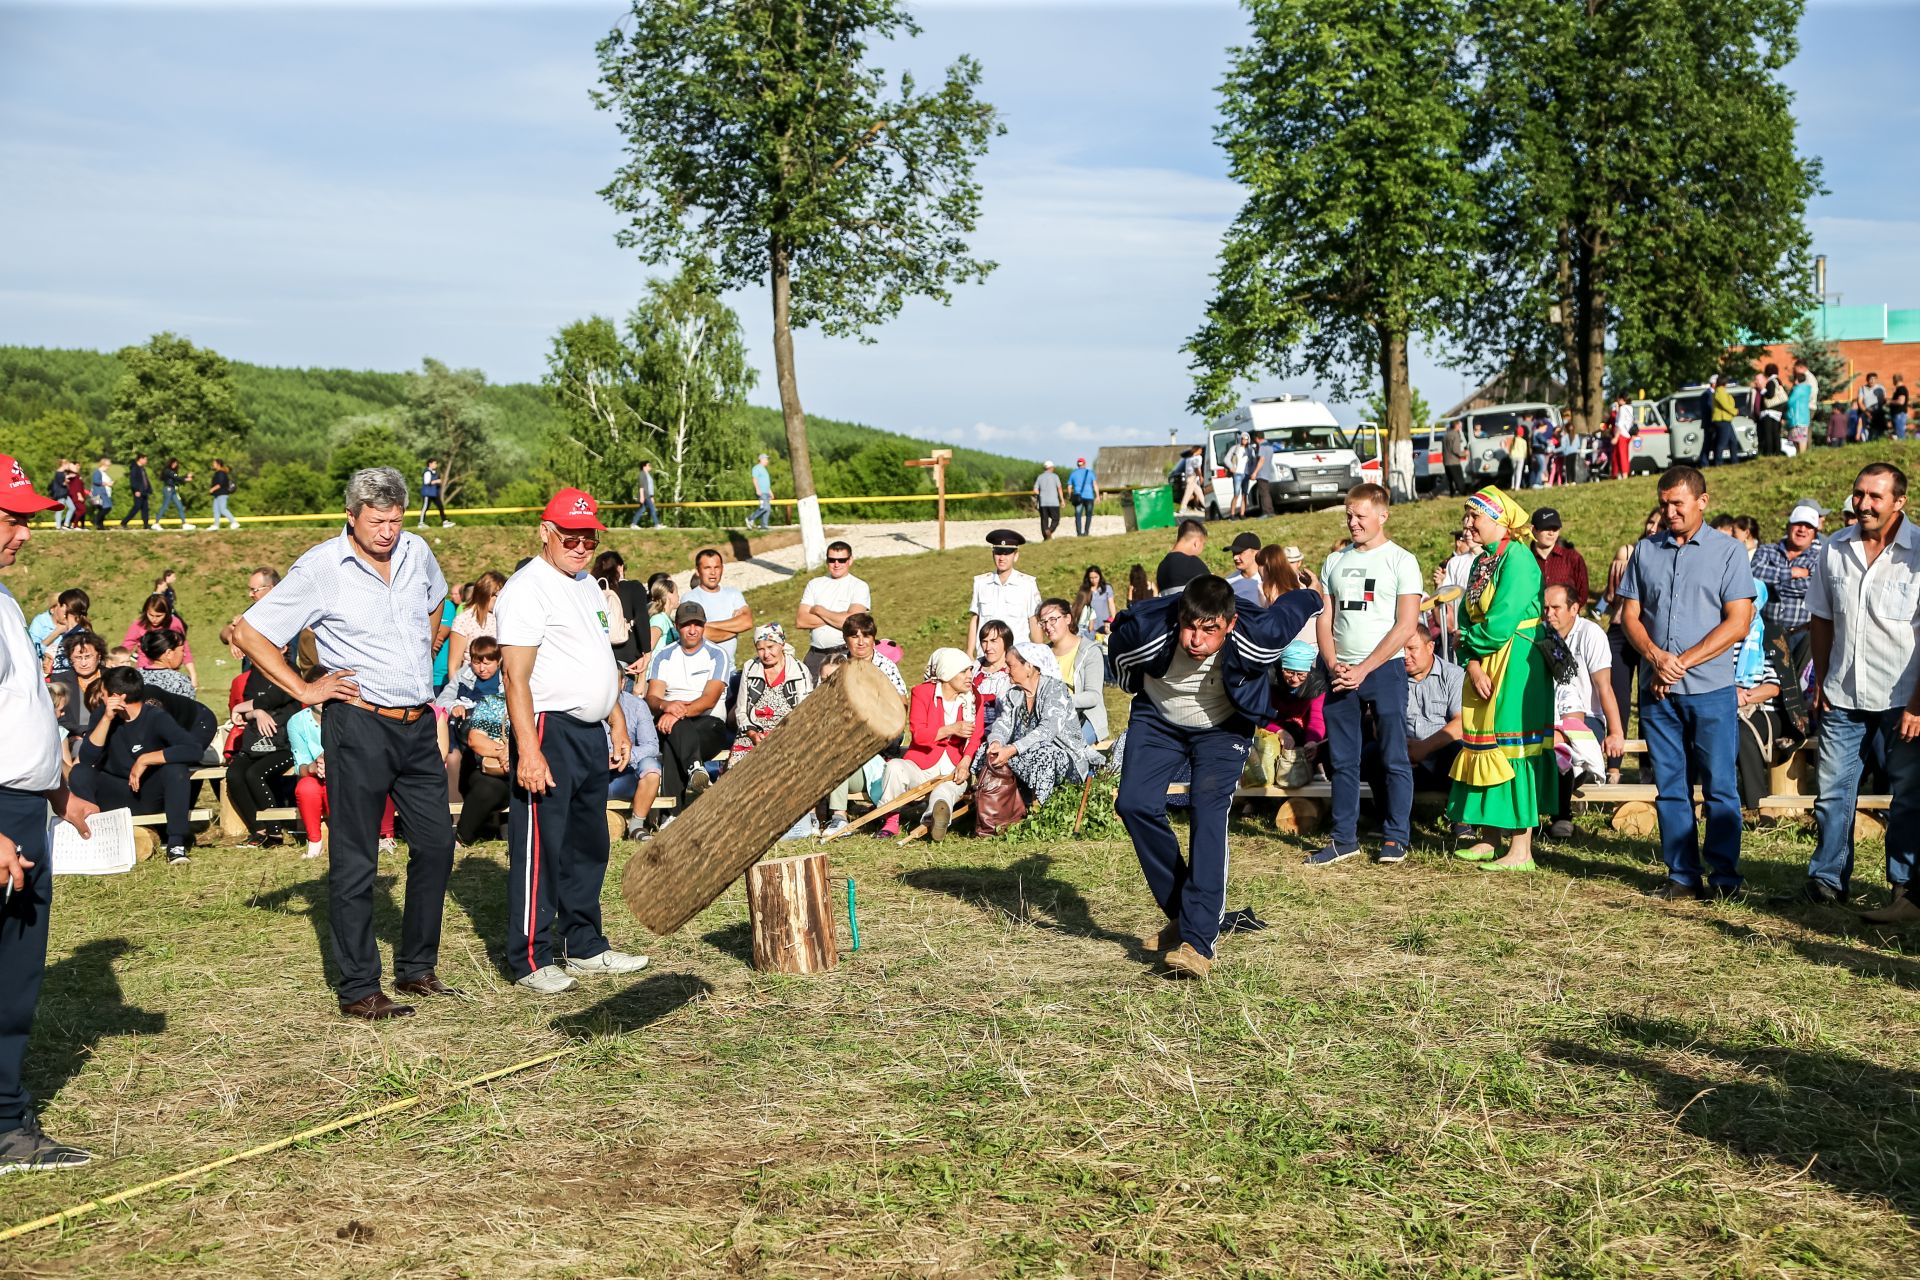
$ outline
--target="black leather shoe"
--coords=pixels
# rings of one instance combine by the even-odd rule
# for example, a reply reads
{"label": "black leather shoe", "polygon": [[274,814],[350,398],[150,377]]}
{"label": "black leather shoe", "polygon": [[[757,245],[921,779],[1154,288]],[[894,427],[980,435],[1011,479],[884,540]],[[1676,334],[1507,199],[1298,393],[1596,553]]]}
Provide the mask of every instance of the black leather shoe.
{"label": "black leather shoe", "polygon": [[1701,899],[1706,895],[1699,887],[1682,884],[1676,881],[1668,880],[1657,887],[1648,891],[1647,896],[1664,901],[1688,901]]}
{"label": "black leather shoe", "polygon": [[345,1016],[372,1021],[413,1016],[416,1010],[410,1005],[396,1003],[383,992],[376,992],[355,1002],[340,1002],[340,1012]]}
{"label": "black leather shoe", "polygon": [[434,972],[430,971],[415,978],[396,980],[394,987],[397,993],[409,996],[445,996],[464,997],[466,993],[462,990],[446,985]]}

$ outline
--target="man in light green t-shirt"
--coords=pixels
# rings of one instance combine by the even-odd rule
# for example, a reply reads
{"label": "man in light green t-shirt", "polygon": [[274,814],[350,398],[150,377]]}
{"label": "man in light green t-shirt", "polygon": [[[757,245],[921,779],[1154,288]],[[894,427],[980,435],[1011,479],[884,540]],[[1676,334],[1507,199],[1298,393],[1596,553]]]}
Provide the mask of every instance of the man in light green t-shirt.
{"label": "man in light green t-shirt", "polygon": [[1384,839],[1377,861],[1390,864],[1404,860],[1408,849],[1413,782],[1404,731],[1407,676],[1402,652],[1417,622],[1423,579],[1416,558],[1386,537],[1390,498],[1383,487],[1367,483],[1355,486],[1346,498],[1346,517],[1352,545],[1326,557],[1321,576],[1321,591],[1328,604],[1319,616],[1319,648],[1330,679],[1324,710],[1332,779],[1333,834],[1329,844],[1305,859],[1310,865],[1325,866],[1357,855],[1363,711],[1371,708],[1375,718],[1375,737],[1387,793],[1382,808]]}

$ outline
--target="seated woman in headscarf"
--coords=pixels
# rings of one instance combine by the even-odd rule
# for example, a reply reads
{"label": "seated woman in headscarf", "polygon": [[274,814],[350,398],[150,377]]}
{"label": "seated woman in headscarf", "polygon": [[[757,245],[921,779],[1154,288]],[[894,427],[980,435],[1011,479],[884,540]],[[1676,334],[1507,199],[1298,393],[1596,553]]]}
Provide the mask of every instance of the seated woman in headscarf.
{"label": "seated woman in headscarf", "polygon": [[1457,832],[1467,825],[1510,835],[1508,851],[1502,856],[1489,840],[1456,851],[1455,855],[1494,870],[1532,871],[1532,836],[1539,824],[1552,821],[1558,800],[1559,774],[1553,749],[1554,677],[1537,637],[1543,626],[1541,569],[1530,545],[1530,516],[1497,487],[1487,486],[1466,500],[1466,526],[1482,548],[1472,567],[1461,610],[1460,652],[1468,677],[1462,700],[1463,744],[1451,770],[1453,784],[1447,813]]}
{"label": "seated woman in headscarf", "polygon": [[1061,680],[1053,653],[1043,643],[1016,643],[1007,663],[1010,682],[1000,713],[975,764],[976,770],[988,763],[1010,767],[1033,807],[1041,806],[1062,781],[1084,781],[1101,760],[1084,742],[1070,694]]}
{"label": "seated woman in headscarf", "polygon": [[1326,740],[1323,707],[1329,684],[1318,663],[1318,646],[1313,641],[1295,640],[1284,647],[1273,689],[1276,708],[1273,720],[1256,736],[1249,771],[1256,785],[1295,787],[1311,782],[1321,745]]}
{"label": "seated woman in headscarf", "polygon": [[737,735],[731,749],[733,756],[745,753],[760,742],[812,691],[812,682],[804,665],[796,660],[780,623],[767,623],[754,631],[755,657],[744,665],[735,704],[734,719]]}
{"label": "seated woman in headscarf", "polygon": [[[944,778],[928,796],[927,817],[930,839],[942,840],[966,781],[962,763],[971,760],[980,743],[983,731],[972,684],[973,665],[959,649],[936,648],[926,664],[926,679],[911,690],[909,718],[910,741],[901,758],[886,762],[881,799],[882,806],[919,786]],[[888,816],[881,835],[896,835],[901,821],[898,811]]]}

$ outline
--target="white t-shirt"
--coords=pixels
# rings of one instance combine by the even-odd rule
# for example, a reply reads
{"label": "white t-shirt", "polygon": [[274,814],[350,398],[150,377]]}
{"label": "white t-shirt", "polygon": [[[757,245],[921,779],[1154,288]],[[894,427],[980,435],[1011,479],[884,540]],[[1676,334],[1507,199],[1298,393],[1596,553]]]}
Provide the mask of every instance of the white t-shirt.
{"label": "white t-shirt", "polygon": [[1631,436],[1635,418],[1635,412],[1631,403],[1619,405],[1616,409],[1613,435],[1615,439],[1627,438]]}
{"label": "white t-shirt", "polygon": [[[692,585],[681,595],[682,602],[693,602],[702,605],[709,623],[730,619],[747,605],[743,595],[739,590],[724,585],[716,591],[710,592],[697,585]],[[715,645],[726,655],[730,669],[735,664],[738,635],[724,639],[706,641]]]}
{"label": "white t-shirt", "polygon": [[[649,681],[661,680],[665,687],[665,698],[670,701],[693,702],[704,696],[709,684],[716,681],[724,686],[731,678],[732,664],[722,649],[713,642],[703,641],[699,648],[689,654],[678,641],[656,651],[649,667]],[[724,720],[723,707],[725,698],[723,689],[722,697],[704,714]]]}
{"label": "white t-shirt", "polygon": [[1219,651],[1196,661],[1181,646],[1172,653],[1165,677],[1146,676],[1143,687],[1155,708],[1170,722],[1180,727],[1200,729],[1219,727],[1234,716],[1234,708],[1224,684]]}
{"label": "white t-shirt", "polygon": [[1330,554],[1323,563],[1322,583],[1333,604],[1333,631],[1337,661],[1348,663],[1364,661],[1395,626],[1399,596],[1423,594],[1419,563],[1411,553],[1388,540],[1364,551],[1351,548]]}
{"label": "white t-shirt", "polygon": [[1598,715],[1600,710],[1593,705],[1593,678],[1596,673],[1609,671],[1611,667],[1611,654],[1605,631],[1590,619],[1578,618],[1564,640],[1579,666],[1579,672],[1572,680],[1555,684],[1556,718]]}
{"label": "white t-shirt", "polygon": [[606,721],[618,699],[618,676],[612,653],[604,595],[591,575],[569,576],[538,555],[509,578],[490,616],[497,641],[503,646],[535,648],[530,687],[535,713],[556,712],[587,722]]}
{"label": "white t-shirt", "polygon": [[0,785],[26,791],[49,791],[61,784],[61,736],[51,699],[27,629],[26,618],[11,595],[0,587],[0,725],[6,726],[9,749],[0,760]]}
{"label": "white t-shirt", "polygon": [[[814,578],[807,583],[800,604],[807,606],[822,607],[834,612],[854,611],[856,607],[871,610],[872,603],[869,585],[850,573],[838,579],[827,576]],[[845,639],[841,630],[830,625],[811,628],[811,646],[820,649],[844,647]]]}

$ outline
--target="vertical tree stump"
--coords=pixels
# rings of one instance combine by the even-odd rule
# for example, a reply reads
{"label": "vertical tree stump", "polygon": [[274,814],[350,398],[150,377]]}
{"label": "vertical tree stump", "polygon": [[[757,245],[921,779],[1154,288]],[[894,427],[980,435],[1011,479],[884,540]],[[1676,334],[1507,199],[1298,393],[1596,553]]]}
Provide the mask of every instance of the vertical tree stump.
{"label": "vertical tree stump", "polygon": [[250,833],[249,829],[232,804],[230,798],[230,787],[223,783],[219,789],[220,799],[218,820],[222,834],[229,843],[236,843],[245,840]]}
{"label": "vertical tree stump", "polygon": [[834,935],[832,902],[828,884],[828,858],[822,851],[760,862],[747,870],[745,881],[751,931],[753,965],[759,971],[799,974],[817,973],[833,968],[837,962],[837,947]]}
{"label": "vertical tree stump", "polygon": [[1615,811],[1610,824],[1614,831],[1634,837],[1649,837],[1658,831],[1658,815],[1654,805],[1640,801],[1628,801],[1619,805]]}

